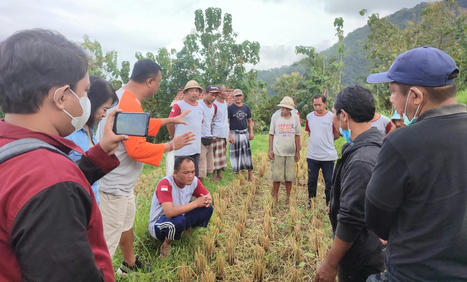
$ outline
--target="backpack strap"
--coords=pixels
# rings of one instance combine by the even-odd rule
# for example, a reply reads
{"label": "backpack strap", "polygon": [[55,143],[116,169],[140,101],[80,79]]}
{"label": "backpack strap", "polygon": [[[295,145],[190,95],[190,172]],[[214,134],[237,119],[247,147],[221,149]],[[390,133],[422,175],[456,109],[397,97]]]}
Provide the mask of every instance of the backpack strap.
{"label": "backpack strap", "polygon": [[55,147],[41,140],[34,138],[23,138],[11,142],[1,147],[0,148],[0,164],[10,159],[22,154],[38,149],[42,148],[43,149],[47,149],[53,152],[61,154],[69,159],[68,155],[61,151]]}

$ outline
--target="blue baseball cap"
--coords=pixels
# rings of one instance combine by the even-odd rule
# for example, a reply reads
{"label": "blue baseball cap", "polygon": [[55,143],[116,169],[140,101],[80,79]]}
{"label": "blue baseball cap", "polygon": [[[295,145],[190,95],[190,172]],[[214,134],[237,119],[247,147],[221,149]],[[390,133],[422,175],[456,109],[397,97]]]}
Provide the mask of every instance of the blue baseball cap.
{"label": "blue baseball cap", "polygon": [[387,72],[372,74],[367,77],[367,82],[370,83],[396,82],[411,85],[435,87],[453,84],[459,72],[459,70],[454,61],[448,54],[438,49],[426,46],[409,50],[397,56],[395,60]]}

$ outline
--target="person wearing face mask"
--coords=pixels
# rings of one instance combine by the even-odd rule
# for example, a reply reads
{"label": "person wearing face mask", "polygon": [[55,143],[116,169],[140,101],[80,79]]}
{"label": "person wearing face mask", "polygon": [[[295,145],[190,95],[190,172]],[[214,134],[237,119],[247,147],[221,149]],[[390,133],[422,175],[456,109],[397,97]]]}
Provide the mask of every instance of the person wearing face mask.
{"label": "person wearing face mask", "polygon": [[365,216],[367,224],[383,239],[388,241],[385,261],[388,272],[370,277],[372,282],[387,279],[391,281],[467,281],[467,175],[466,171],[467,157],[467,118],[466,105],[456,104],[456,87],[454,83],[459,70],[454,61],[447,53],[433,47],[418,47],[400,54],[395,60],[387,72],[369,75],[367,81],[371,83],[389,82],[390,100],[394,108],[402,115],[406,127],[398,129],[386,138],[381,150],[376,167],[367,188]]}
{"label": "person wearing face mask", "polygon": [[[151,265],[144,263],[138,259],[135,253],[133,227],[136,214],[136,203],[134,188],[142,171],[144,164],[158,166],[165,152],[175,150],[190,144],[193,140],[193,133],[188,132],[182,135],[176,136],[169,142],[162,144],[155,144],[147,141],[145,137],[139,136],[131,136],[117,148],[116,155],[120,161],[120,165],[101,179],[99,183],[100,210],[102,214],[105,238],[111,257],[115,254],[116,248],[120,247],[123,259],[121,265],[117,270],[117,275],[124,275],[128,273],[140,271],[151,272]],[[152,60],[144,59],[136,62],[132,71],[129,82],[116,92],[119,98],[118,109],[124,112],[143,112],[142,102],[152,97],[157,93],[162,77],[162,71],[159,65]],[[172,123],[186,123],[183,119],[190,111],[186,111],[174,118],[151,118],[148,127],[148,136],[155,136],[162,126]],[[105,121],[105,117],[99,124],[97,132],[98,139],[100,138]]]}
{"label": "person wearing face mask", "polygon": [[[86,93],[89,88],[88,64],[85,52],[78,46],[56,32],[40,29],[34,29],[16,32],[0,44],[0,103],[6,117],[0,123],[0,178],[2,182],[0,189],[0,251],[0,281],[114,281],[112,262],[104,238],[101,214],[90,185],[120,164],[114,153],[117,147],[128,136],[117,136],[111,131],[116,112],[111,113],[100,142],[85,152],[73,142],[63,137],[84,127],[90,115],[90,103]],[[9,145],[32,141],[42,142],[43,146],[6,159],[5,155],[18,148]],[[72,150],[79,152],[82,157],[76,164],[66,156]]]}
{"label": "person wearing face mask", "polygon": [[[103,119],[106,115],[107,110],[118,103],[118,97],[110,84],[105,80],[97,76],[91,76],[90,79],[91,86],[88,92],[88,97],[90,101],[90,115],[85,125],[80,129],[67,136],[66,138],[71,140],[85,152],[97,143],[95,134],[93,129],[96,123]],[[100,205],[98,187],[98,180],[91,185],[98,205]],[[82,154],[73,150],[69,153],[69,157],[75,162],[81,159]]]}
{"label": "person wearing face mask", "polygon": [[345,88],[336,96],[333,111],[334,124],[338,125],[341,133],[348,142],[342,148],[341,158],[337,161],[333,176],[330,200],[330,209],[329,216],[333,231],[334,238],[333,243],[323,263],[318,268],[315,281],[335,281],[337,273],[340,281],[365,281],[368,276],[373,273],[378,273],[384,270],[382,244],[376,234],[368,229],[365,223],[364,216],[365,190],[375,165],[383,141],[384,135],[378,128],[372,127],[371,122],[375,112],[375,103],[373,95],[368,89],[358,85]]}

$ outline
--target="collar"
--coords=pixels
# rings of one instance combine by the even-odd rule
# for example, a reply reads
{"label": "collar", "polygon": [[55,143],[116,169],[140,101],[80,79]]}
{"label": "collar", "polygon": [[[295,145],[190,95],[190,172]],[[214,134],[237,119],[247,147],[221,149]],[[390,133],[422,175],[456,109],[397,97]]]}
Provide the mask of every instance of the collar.
{"label": "collar", "polygon": [[[45,142],[57,148],[67,154],[72,150],[73,150],[79,153],[84,154],[83,150],[72,141],[67,139],[63,137],[51,135],[41,132],[36,131],[32,131],[28,129],[5,122],[3,118],[0,121],[0,139],[8,139],[12,141],[23,138],[35,138]],[[6,143],[2,142],[2,146]]]}
{"label": "collar", "polygon": [[452,104],[450,105],[442,106],[431,109],[423,113],[417,120],[417,122],[426,119],[433,118],[441,116],[456,114],[461,113],[466,113],[466,105],[462,104]]}
{"label": "collar", "polygon": [[356,150],[361,147],[371,145],[381,146],[384,138],[384,135],[375,127],[371,127],[371,128],[365,131],[355,138],[351,143],[347,143],[343,145],[342,152],[342,156],[346,155]]}
{"label": "collar", "polygon": [[141,105],[141,101],[138,98],[132,91],[128,89],[125,86],[121,88],[125,91],[124,92],[122,95],[123,98],[123,94],[128,93],[128,95],[131,95],[137,102],[137,103]]}
{"label": "collar", "polygon": [[315,116],[320,117],[325,116],[328,112],[328,110],[324,110],[326,111],[322,113],[324,114],[318,114],[315,110],[314,112]]}

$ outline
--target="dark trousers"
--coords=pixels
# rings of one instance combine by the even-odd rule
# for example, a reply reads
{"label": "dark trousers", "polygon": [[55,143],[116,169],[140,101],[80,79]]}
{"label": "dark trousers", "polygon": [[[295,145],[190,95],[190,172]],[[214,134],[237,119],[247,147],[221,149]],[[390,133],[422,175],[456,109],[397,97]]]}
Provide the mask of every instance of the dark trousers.
{"label": "dark trousers", "polygon": [[334,161],[319,161],[311,159],[307,159],[308,167],[308,194],[309,198],[316,197],[317,183],[318,181],[319,171],[321,168],[325,182],[325,187],[326,205],[328,205],[330,200],[330,194],[332,182],[332,178],[334,166]]}
{"label": "dark trousers", "polygon": [[180,158],[189,157],[192,159],[195,165],[195,176],[198,177],[199,173],[199,162],[200,154],[193,154],[195,155],[183,156],[175,156],[175,160]]}
{"label": "dark trousers", "polygon": [[201,227],[207,227],[210,219],[213,212],[213,206],[203,207],[194,209],[188,213],[169,218],[163,215],[157,220],[154,227],[156,236],[160,240],[164,240],[166,237],[170,240],[179,240],[183,231],[189,228],[200,226]]}

